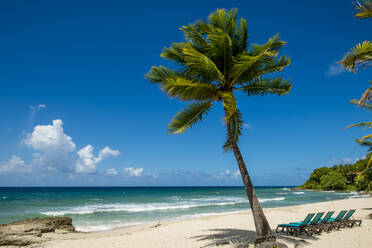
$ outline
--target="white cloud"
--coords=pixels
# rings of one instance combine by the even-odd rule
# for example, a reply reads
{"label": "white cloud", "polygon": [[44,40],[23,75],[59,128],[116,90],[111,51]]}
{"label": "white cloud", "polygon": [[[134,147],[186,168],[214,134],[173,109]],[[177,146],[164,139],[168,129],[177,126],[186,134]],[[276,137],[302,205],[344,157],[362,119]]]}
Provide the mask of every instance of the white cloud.
{"label": "white cloud", "polygon": [[13,173],[11,172],[24,173],[29,173],[33,171],[32,165],[28,165],[20,158],[14,155],[13,155],[9,161],[4,164],[0,164],[0,174]]}
{"label": "white cloud", "polygon": [[239,170],[235,170],[237,171],[233,172],[232,176],[235,177],[240,177],[241,175],[240,171]]}
{"label": "white cloud", "polygon": [[227,169],[223,172],[219,173],[219,175],[215,176],[215,178],[220,179],[226,179],[233,178],[231,179],[239,178],[240,176],[240,172],[239,170],[233,171],[232,171],[228,169]]}
{"label": "white cloud", "polygon": [[112,150],[108,147],[106,147],[100,151],[98,157],[94,157],[93,153],[94,149],[91,145],[87,145],[87,146],[78,151],[77,153],[79,157],[78,161],[76,162],[76,166],[75,171],[78,173],[95,173],[96,171],[96,164],[100,162],[105,158],[109,156],[113,156],[115,157],[119,155],[121,153],[117,150]]}
{"label": "white cloud", "polygon": [[72,138],[64,133],[62,120],[57,119],[52,121],[52,125],[39,125],[35,126],[33,132],[26,137],[23,142],[27,146],[38,152],[34,154],[34,162],[42,166],[48,167],[50,171],[53,167],[54,169],[58,168],[61,170],[71,170],[72,160],[68,153],[74,152],[76,147],[75,143],[72,140]]}
{"label": "white cloud", "polygon": [[345,164],[347,164],[354,163],[352,162],[356,160],[351,159],[353,158],[348,157],[342,158],[340,159],[333,157],[329,162],[330,165]]}
{"label": "white cloud", "polygon": [[125,174],[131,176],[133,176],[138,177],[142,175],[143,169],[144,168],[139,168],[127,167],[129,168],[125,168],[123,169]]}
{"label": "white cloud", "polygon": [[11,132],[12,130],[13,132],[13,128],[7,128],[7,131]]}
{"label": "white cloud", "polygon": [[75,143],[72,142],[72,138],[64,133],[62,120],[57,119],[53,121],[52,125],[36,125],[32,133],[28,135],[24,142],[26,145],[36,150],[44,152],[48,152],[52,150],[55,151],[59,151],[70,152],[74,151],[76,147]]}
{"label": "white cloud", "polygon": [[35,114],[37,112],[42,109],[45,109],[46,108],[46,104],[40,104],[36,106],[31,105],[29,106],[31,113]]}
{"label": "white cloud", "polygon": [[[81,149],[77,153],[78,158],[77,160],[73,158],[76,150],[76,146],[71,137],[64,133],[63,124],[62,120],[58,119],[52,121],[52,125],[39,125],[35,126],[33,132],[26,137],[23,142],[27,147],[32,148],[35,152],[33,155],[33,162],[39,165],[49,171],[55,170],[82,173],[96,173],[96,164],[100,162],[104,159],[110,156],[116,157],[121,153],[117,150],[112,150],[107,146],[98,152],[98,156],[94,157],[93,152],[94,148],[90,144]],[[45,108],[45,106],[41,104],[37,108]]]}
{"label": "white cloud", "polygon": [[109,168],[106,172],[107,175],[117,175],[118,174],[116,170],[112,168],[110,170]]}
{"label": "white cloud", "polygon": [[244,124],[243,123],[243,127],[247,129],[253,129],[252,124],[248,123]]}
{"label": "white cloud", "polygon": [[326,75],[330,77],[338,75],[343,73],[344,71],[345,73],[345,69],[342,67],[343,66],[337,63],[332,63],[334,64],[331,64],[326,72]]}
{"label": "white cloud", "polygon": [[105,158],[111,156],[115,157],[119,155],[120,154],[119,150],[112,150],[108,147],[106,145],[106,147],[99,151],[99,155],[96,159],[95,157],[96,163],[97,163],[104,159]]}

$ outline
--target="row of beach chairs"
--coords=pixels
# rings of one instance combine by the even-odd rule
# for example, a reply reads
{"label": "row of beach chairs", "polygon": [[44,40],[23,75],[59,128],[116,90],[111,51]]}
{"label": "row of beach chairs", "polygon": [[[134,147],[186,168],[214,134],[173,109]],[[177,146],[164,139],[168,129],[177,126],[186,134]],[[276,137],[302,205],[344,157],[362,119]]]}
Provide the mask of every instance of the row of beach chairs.
{"label": "row of beach chairs", "polygon": [[360,226],[362,221],[360,220],[350,219],[356,210],[354,209],[348,211],[344,210],[340,211],[336,218],[331,218],[335,211],[328,212],[322,219],[324,212],[320,212],[315,215],[315,213],[311,213],[307,215],[303,221],[297,222],[291,222],[287,224],[279,224],[276,229],[276,232],[280,231],[284,232],[285,230],[288,234],[297,236],[304,233],[309,236],[311,236],[314,234],[319,234],[323,231],[328,232],[332,230],[347,227]]}

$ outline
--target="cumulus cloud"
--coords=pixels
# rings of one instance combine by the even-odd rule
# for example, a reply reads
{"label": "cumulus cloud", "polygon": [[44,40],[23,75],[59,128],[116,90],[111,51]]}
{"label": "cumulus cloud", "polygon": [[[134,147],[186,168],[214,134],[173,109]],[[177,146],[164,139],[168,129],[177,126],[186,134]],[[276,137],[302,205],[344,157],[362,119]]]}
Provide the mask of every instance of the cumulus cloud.
{"label": "cumulus cloud", "polygon": [[129,168],[125,168],[123,169],[125,174],[131,176],[133,176],[138,177],[142,175],[143,169],[144,168],[139,168],[127,167]]}
{"label": "cumulus cloud", "polygon": [[28,135],[24,142],[28,146],[34,149],[39,151],[46,152],[53,150],[54,151],[61,151],[70,152],[74,151],[76,147],[75,143],[72,142],[72,138],[64,133],[62,120],[58,119],[52,121],[52,125],[37,125],[34,129],[32,133]]}
{"label": "cumulus cloud", "polygon": [[0,174],[15,173],[13,172],[20,173],[29,173],[33,171],[32,165],[28,165],[20,158],[14,155],[13,155],[9,161],[4,164],[0,164]]}
{"label": "cumulus cloud", "polygon": [[342,65],[336,63],[332,63],[334,64],[331,64],[326,72],[326,75],[330,77],[338,75],[343,73],[344,71],[345,73],[345,69],[342,66]]}
{"label": "cumulus cloud", "polygon": [[[57,170],[61,171],[81,173],[96,173],[96,164],[100,162],[104,159],[111,156],[116,157],[121,153],[117,150],[113,150],[106,146],[101,150],[99,152],[97,157],[94,157],[94,146],[88,145],[81,149],[77,153],[78,159],[76,160],[75,150],[76,152],[76,146],[71,137],[64,133],[63,124],[62,120],[58,119],[52,121],[52,125],[39,125],[35,126],[33,132],[26,137],[23,141],[24,144],[35,151],[33,155],[33,163],[39,165],[49,171]],[[43,105],[39,105],[40,108],[44,108]]]}
{"label": "cumulus cloud", "polygon": [[106,172],[107,175],[117,175],[118,174],[116,170],[112,168],[110,170],[109,168]]}
{"label": "cumulus cloud", "polygon": [[91,145],[87,145],[87,146],[78,151],[77,153],[79,157],[78,162],[77,160],[75,171],[78,173],[95,173],[96,171],[96,164],[100,162],[105,158],[111,156],[117,157],[120,153],[118,150],[112,150],[108,147],[106,147],[100,151],[98,157],[94,157],[93,153],[94,149]]}
{"label": "cumulus cloud", "polygon": [[38,152],[34,154],[34,162],[42,166],[48,167],[50,169],[54,168],[54,169],[58,168],[61,170],[71,170],[72,159],[69,155],[69,153],[74,152],[76,147],[75,143],[72,140],[72,138],[64,133],[62,120],[58,119],[52,121],[52,125],[39,125],[35,126],[33,132],[26,137],[22,142],[28,147]]}
{"label": "cumulus cloud", "polygon": [[119,155],[120,154],[119,150],[112,150],[108,147],[106,145],[106,147],[99,151],[99,156],[96,158],[95,159],[96,163],[100,162],[102,160],[107,157],[111,156],[115,157]]}

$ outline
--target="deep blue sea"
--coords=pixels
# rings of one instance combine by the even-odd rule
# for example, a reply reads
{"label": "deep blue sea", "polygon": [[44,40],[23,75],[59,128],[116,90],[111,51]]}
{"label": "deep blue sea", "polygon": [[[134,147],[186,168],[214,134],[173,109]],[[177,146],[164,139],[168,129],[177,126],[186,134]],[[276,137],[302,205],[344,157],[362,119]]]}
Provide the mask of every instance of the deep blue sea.
{"label": "deep blue sea", "polygon": [[[74,188],[70,187],[62,188],[44,188],[0,188],[0,223],[5,223],[26,218],[53,216],[70,216],[73,220],[73,224],[81,231],[97,231],[161,221],[187,218],[248,210],[249,206],[243,187],[84,187]],[[293,191],[288,187],[257,187],[256,190],[259,200],[264,208],[278,207],[354,197],[360,197],[355,193]]]}

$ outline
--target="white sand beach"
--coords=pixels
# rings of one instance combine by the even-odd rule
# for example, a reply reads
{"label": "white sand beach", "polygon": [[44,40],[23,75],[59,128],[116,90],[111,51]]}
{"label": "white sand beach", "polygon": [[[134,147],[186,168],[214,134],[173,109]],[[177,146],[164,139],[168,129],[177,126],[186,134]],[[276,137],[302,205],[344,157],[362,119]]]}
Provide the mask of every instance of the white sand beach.
{"label": "white sand beach", "polygon": [[[188,248],[206,247],[235,248],[242,247],[255,239],[254,225],[250,210],[245,212],[206,217],[147,225],[101,232],[89,233],[70,233],[64,234],[50,233],[44,235],[48,241],[44,243],[40,247],[49,248],[149,248],[173,248],[177,247]],[[275,234],[279,241],[286,243],[290,247],[311,247],[344,248],[356,247],[367,248],[372,246],[372,219],[367,218],[372,212],[372,197],[366,197],[301,205],[268,209],[263,209],[273,230],[278,224],[301,220],[305,217],[307,213],[332,210],[357,209],[354,218],[363,220],[361,227],[345,228],[327,233],[322,231],[321,235],[292,237],[282,233]]]}

